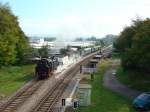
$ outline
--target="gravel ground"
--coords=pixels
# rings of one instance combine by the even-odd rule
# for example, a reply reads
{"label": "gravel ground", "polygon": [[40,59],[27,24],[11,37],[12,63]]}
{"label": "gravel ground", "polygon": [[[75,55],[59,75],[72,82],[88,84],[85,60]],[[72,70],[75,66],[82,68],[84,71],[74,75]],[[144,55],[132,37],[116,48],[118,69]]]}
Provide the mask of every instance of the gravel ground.
{"label": "gravel ground", "polygon": [[[62,73],[58,74],[56,74],[52,76],[48,79],[46,79],[42,86],[25,102],[22,106],[17,109],[17,112],[29,112],[37,105],[41,98],[42,99],[44,95],[45,97],[45,95],[48,91],[49,90],[53,87],[60,78],[64,76],[64,75],[67,70],[64,70]],[[72,65],[71,67],[73,67]]]}

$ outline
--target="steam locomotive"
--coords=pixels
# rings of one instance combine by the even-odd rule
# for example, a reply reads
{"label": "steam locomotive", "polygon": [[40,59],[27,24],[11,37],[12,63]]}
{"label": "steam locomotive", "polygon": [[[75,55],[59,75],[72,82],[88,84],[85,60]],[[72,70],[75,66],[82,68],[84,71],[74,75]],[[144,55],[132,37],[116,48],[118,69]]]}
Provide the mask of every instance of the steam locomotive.
{"label": "steam locomotive", "polygon": [[54,71],[58,69],[57,68],[59,65],[58,58],[54,57],[49,58],[47,59],[48,58],[43,58],[38,61],[36,67],[35,68],[35,72],[38,78],[38,79],[42,79],[47,78],[52,75],[53,75]]}

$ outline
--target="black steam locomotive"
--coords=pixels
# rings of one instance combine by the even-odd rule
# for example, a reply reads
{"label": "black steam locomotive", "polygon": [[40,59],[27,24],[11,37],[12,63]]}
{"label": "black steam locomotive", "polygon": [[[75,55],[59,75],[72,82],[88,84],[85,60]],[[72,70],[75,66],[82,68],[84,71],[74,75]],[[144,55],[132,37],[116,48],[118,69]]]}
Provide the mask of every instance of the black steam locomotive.
{"label": "black steam locomotive", "polygon": [[37,62],[37,64],[35,68],[35,72],[38,78],[38,79],[42,79],[47,78],[52,75],[53,75],[54,71],[57,70],[58,64],[59,66],[58,58],[54,57],[52,57],[49,59],[43,58]]}

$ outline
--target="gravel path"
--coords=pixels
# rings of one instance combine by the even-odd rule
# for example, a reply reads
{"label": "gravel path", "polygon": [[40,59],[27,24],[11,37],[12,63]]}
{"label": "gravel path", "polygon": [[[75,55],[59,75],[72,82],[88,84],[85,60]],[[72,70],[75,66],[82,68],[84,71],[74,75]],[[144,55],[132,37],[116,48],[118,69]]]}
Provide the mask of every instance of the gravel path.
{"label": "gravel path", "polygon": [[120,83],[117,79],[115,75],[116,71],[117,65],[119,65],[120,61],[119,63],[119,60],[113,60],[113,62],[112,66],[109,70],[108,69],[104,75],[104,79],[102,80],[104,80],[104,84],[103,85],[107,88],[124,96],[132,100],[141,93],[141,92],[131,89],[124,85]]}

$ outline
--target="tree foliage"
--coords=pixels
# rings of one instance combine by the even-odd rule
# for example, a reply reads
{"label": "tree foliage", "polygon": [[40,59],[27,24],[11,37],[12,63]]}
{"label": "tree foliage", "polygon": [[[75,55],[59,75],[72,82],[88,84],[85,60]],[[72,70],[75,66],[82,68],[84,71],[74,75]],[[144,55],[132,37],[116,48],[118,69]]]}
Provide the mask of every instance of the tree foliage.
{"label": "tree foliage", "polygon": [[64,55],[64,56],[68,54],[69,50],[69,48],[61,48],[60,51],[61,54]]}
{"label": "tree foliage", "polygon": [[111,45],[116,41],[117,37],[117,35],[109,34],[106,35],[106,36],[101,39],[105,46],[107,46]]}
{"label": "tree foliage", "polygon": [[115,46],[122,55],[122,65],[125,71],[126,70],[135,69],[141,71],[146,71],[150,72],[150,19],[147,18],[146,20],[139,20],[141,19],[134,20],[132,25],[128,27],[124,28],[124,29],[121,33],[115,44]]}
{"label": "tree foliage", "polygon": [[96,46],[100,45],[102,47],[106,46],[105,45],[104,41],[101,39],[97,39],[96,43],[95,44]]}
{"label": "tree foliage", "polygon": [[42,46],[42,48],[38,49],[38,50],[40,57],[44,58],[48,58],[48,46]]}
{"label": "tree foliage", "polygon": [[48,41],[51,42],[56,40],[56,37],[46,37],[45,36],[44,41]]}
{"label": "tree foliage", "polygon": [[94,36],[92,36],[86,39],[88,41],[97,41],[97,38]]}
{"label": "tree foliage", "polygon": [[15,17],[7,4],[3,5],[4,4],[0,4],[0,65],[7,65],[23,62],[27,53],[29,47],[28,43],[28,39],[23,32],[19,26],[18,19],[16,16]]}
{"label": "tree foliage", "polygon": [[81,37],[76,38],[74,41],[77,42],[83,41],[85,40]]}

